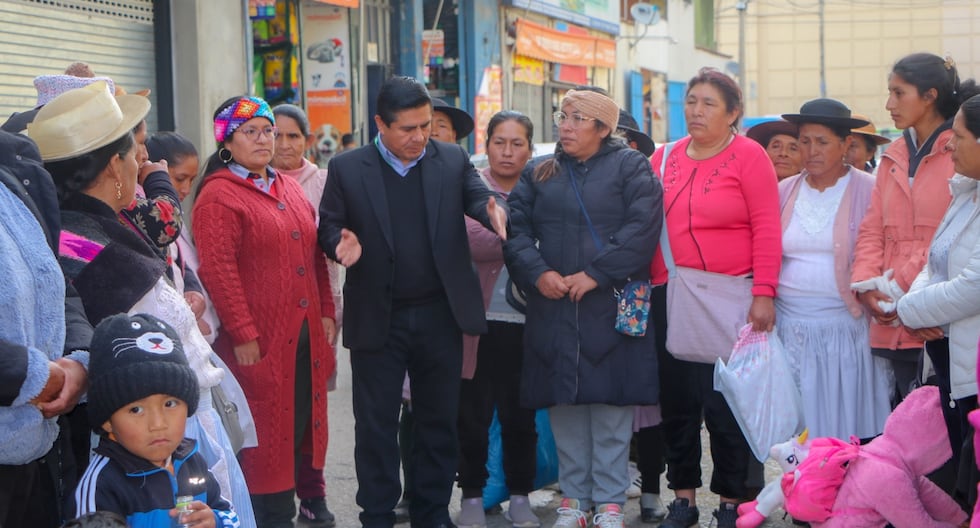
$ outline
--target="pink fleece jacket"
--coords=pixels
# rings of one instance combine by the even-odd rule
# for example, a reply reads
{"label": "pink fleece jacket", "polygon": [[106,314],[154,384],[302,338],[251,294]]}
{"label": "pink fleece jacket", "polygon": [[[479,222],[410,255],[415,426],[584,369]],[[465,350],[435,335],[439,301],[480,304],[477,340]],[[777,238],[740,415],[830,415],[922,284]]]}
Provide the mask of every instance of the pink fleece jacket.
{"label": "pink fleece jacket", "polygon": [[[771,160],[759,144],[743,136],[736,136],[728,146],[713,157],[703,160],[694,160],[685,153],[691,137],[678,140],[669,153],[663,174],[660,170],[664,149],[658,149],[651,159],[652,170],[663,182],[666,222],[671,248],[676,265],[731,275],[753,274],[752,295],[775,297],[782,257],[779,200],[776,175]],[[667,275],[659,247],[650,266],[654,284],[663,283]]]}
{"label": "pink fleece jacket", "polygon": [[[884,154],[877,172],[876,182],[869,208],[860,227],[851,277],[852,283],[881,275],[886,269],[894,269],[894,278],[902,289],[906,292],[924,265],[931,240],[951,201],[948,181],[954,174],[952,158],[946,147],[953,134],[948,130],[941,133],[917,169],[914,185],[910,186],[908,176],[909,151],[903,138],[899,138],[890,145]],[[872,321],[870,332],[871,346],[875,348],[894,349],[920,348],[923,342],[900,327],[885,326]]]}
{"label": "pink fleece jacket", "polygon": [[926,386],[915,390],[896,408],[886,421],[883,434],[861,448],[862,454],[852,462],[841,486],[834,507],[835,515],[823,523],[810,523],[815,528],[881,528],[890,523],[896,528],[956,528],[967,519],[967,515],[947,493],[924,476],[941,466],[952,454],[949,440],[941,409],[938,389],[934,386]]}

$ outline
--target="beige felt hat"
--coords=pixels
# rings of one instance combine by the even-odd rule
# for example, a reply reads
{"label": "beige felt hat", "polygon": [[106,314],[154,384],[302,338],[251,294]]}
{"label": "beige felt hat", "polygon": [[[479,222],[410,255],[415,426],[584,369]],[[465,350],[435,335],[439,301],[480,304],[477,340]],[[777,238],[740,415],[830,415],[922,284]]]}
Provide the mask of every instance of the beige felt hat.
{"label": "beige felt hat", "polygon": [[870,137],[876,145],[882,145],[890,143],[892,140],[884,136],[878,135],[875,125],[871,122],[869,118],[863,115],[855,113],[852,113],[852,117],[859,119],[865,120],[869,122],[867,125],[857,128],[850,129],[852,133],[861,134]]}
{"label": "beige felt hat", "polygon": [[135,128],[148,114],[151,104],[146,97],[135,95],[123,95],[115,97],[111,94],[105,81],[99,81],[83,87],[67,91],[52,100],[39,110],[32,123],[27,125],[27,135],[36,142],[44,161],[61,161],[94,151],[115,141]]}

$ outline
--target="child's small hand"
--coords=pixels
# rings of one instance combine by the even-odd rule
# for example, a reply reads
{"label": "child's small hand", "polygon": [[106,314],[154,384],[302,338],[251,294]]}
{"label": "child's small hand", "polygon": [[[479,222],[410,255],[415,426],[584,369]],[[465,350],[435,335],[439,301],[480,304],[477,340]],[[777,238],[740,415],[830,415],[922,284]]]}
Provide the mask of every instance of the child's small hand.
{"label": "child's small hand", "polygon": [[[191,511],[190,513],[185,512],[180,512],[176,509],[171,509],[169,513],[171,517],[177,518],[178,522],[193,528],[216,528],[215,515],[209,506],[201,501],[194,500],[190,503],[189,507]],[[182,513],[182,517],[178,517]]]}

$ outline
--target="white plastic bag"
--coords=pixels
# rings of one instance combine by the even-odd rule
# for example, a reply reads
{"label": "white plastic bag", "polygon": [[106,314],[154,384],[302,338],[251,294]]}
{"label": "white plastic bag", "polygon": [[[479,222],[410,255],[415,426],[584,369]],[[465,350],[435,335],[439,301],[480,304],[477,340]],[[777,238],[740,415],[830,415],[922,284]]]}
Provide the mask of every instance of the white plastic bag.
{"label": "white plastic bag", "polygon": [[752,331],[751,325],[745,325],[740,331],[727,365],[719,358],[715,364],[714,379],[714,388],[723,394],[755,456],[760,462],[766,459],[772,446],[794,436],[803,429],[803,413],[801,396],[791,374],[782,344],[775,332],[764,333]]}

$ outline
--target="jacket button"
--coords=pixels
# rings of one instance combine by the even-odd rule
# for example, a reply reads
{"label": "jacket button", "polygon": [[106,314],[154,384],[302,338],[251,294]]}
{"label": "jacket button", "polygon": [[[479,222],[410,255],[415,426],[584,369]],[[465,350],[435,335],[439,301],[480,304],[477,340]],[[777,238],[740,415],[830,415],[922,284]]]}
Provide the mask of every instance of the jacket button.
{"label": "jacket button", "polygon": [[277,204],[277,208],[282,211],[286,209],[286,207],[284,203],[281,202]]}
{"label": "jacket button", "polygon": [[309,301],[305,298],[304,298],[299,301],[299,306],[302,308],[307,308],[309,304]]}
{"label": "jacket button", "polygon": [[305,275],[305,268],[302,266],[301,266],[297,268],[297,274],[301,276]]}
{"label": "jacket button", "polygon": [[294,230],[293,232],[292,230],[291,236],[294,240],[298,240],[299,239],[301,235],[299,231],[298,230]]}

